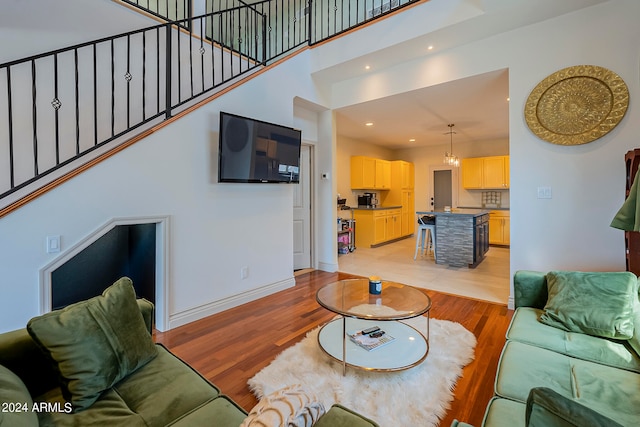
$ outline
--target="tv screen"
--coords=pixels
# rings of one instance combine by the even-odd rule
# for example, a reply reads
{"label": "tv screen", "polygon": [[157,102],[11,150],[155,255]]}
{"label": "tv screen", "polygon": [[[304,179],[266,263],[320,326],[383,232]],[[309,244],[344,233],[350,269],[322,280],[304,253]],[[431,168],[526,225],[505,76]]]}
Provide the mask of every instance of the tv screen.
{"label": "tv screen", "polygon": [[248,183],[299,183],[299,178],[301,131],[291,128],[223,112],[220,112],[218,182]]}

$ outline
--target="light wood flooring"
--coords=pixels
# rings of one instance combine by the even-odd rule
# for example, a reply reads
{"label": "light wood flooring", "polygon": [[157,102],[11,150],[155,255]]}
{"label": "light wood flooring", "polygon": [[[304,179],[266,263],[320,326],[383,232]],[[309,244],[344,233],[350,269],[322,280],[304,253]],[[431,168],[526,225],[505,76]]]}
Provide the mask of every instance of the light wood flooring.
{"label": "light wood flooring", "polygon": [[436,264],[432,253],[420,255],[414,261],[415,247],[415,236],[375,248],[357,246],[354,252],[338,256],[339,271],[362,276],[376,275],[386,279],[414,286],[503,304],[507,304],[510,290],[509,248],[503,247],[491,246],[484,259],[476,268],[470,269],[466,267],[452,267]]}
{"label": "light wood flooring", "polygon": [[[247,387],[247,381],[268,364],[283,350],[299,341],[311,330],[331,319],[334,315],[317,304],[314,293],[323,285],[342,278],[354,277],[349,274],[315,271],[296,276],[296,286],[291,288],[172,330],[164,333],[157,332],[154,337],[207,378],[248,411],[258,402]],[[496,369],[507,327],[513,313],[505,305],[456,296],[434,291],[424,290],[432,299],[431,317],[459,322],[474,334],[478,340],[475,352],[475,360],[466,367],[455,388],[455,397],[450,409],[439,425],[448,427],[454,418],[477,425],[481,423],[487,403],[492,396]]]}

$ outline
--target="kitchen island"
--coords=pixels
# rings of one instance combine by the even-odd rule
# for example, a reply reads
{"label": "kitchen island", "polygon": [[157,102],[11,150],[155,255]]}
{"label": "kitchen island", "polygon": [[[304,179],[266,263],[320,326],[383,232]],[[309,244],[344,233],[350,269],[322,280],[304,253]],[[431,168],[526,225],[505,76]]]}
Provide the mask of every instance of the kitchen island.
{"label": "kitchen island", "polygon": [[468,267],[473,268],[480,264],[489,248],[488,238],[489,234],[489,211],[482,209],[452,209],[451,213],[442,210],[422,211],[415,212],[418,216],[427,215],[435,216],[435,252],[436,263],[457,267]]}

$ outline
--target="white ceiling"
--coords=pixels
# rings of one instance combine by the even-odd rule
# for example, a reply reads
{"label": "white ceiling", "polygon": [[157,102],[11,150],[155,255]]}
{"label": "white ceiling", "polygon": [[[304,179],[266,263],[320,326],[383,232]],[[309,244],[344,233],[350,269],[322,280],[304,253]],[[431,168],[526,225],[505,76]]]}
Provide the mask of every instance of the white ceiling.
{"label": "white ceiling", "polygon": [[[337,109],[337,134],[341,136],[364,141],[393,149],[437,145],[450,142],[448,123],[456,124],[453,129],[456,133],[453,137],[454,143],[493,140],[505,140],[509,137],[508,70],[500,70],[367,102]],[[366,127],[365,123],[374,123]]]}
{"label": "white ceiling", "polygon": [[[454,143],[508,139],[509,133],[508,70],[504,69],[389,97],[337,109],[337,135],[364,141],[393,149],[444,144],[449,142],[447,123],[455,124]],[[415,56],[424,55],[424,47],[433,44],[441,51],[495,34],[542,21],[608,0],[458,0],[458,6],[465,4],[479,8],[481,13],[406,42],[364,55],[354,60],[343,62],[314,73],[314,79],[319,83],[362,76],[369,72],[364,69],[364,64],[373,64],[375,69],[382,69],[399,62],[410,60]],[[423,7],[447,5],[451,0],[430,0]],[[370,128],[364,125],[368,122],[375,123]],[[415,142],[408,141],[415,137]]]}

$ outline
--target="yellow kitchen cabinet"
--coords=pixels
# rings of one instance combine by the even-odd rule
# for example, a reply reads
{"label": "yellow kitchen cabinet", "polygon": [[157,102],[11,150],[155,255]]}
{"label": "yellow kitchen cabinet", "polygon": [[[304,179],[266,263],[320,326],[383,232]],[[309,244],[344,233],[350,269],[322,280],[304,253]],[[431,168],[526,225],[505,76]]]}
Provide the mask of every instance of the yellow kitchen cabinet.
{"label": "yellow kitchen cabinet", "polygon": [[462,160],[462,182],[465,189],[509,189],[509,156],[493,156],[491,157],[467,158]]}
{"label": "yellow kitchen cabinet", "polygon": [[368,247],[382,244],[400,237],[402,224],[401,209],[395,208],[391,209],[358,209],[354,210],[354,218],[356,221],[356,245],[361,246]]}
{"label": "yellow kitchen cabinet", "polygon": [[413,189],[415,180],[414,177],[414,167],[413,163],[404,161],[391,161],[391,186],[388,192],[382,196],[382,202],[383,206],[401,206],[401,217],[400,237],[409,236],[415,232],[415,193]]}
{"label": "yellow kitchen cabinet", "polygon": [[375,189],[381,189],[386,190],[391,187],[391,162],[386,160],[379,159],[375,159]]}
{"label": "yellow kitchen cabinet", "polygon": [[374,190],[389,190],[391,183],[391,166],[390,161],[363,156],[352,156],[351,161],[351,189]]}
{"label": "yellow kitchen cabinet", "polygon": [[401,218],[402,222],[401,231],[401,236],[409,236],[415,232],[415,226],[416,222],[415,217],[415,194],[413,190],[401,190]]}
{"label": "yellow kitchen cabinet", "polygon": [[483,189],[483,172],[484,158],[466,158],[462,160],[461,164],[462,170],[462,177],[463,187],[466,189]]}
{"label": "yellow kitchen cabinet", "polygon": [[497,245],[510,245],[510,211],[499,210],[501,211],[490,211],[489,218],[489,243]]}
{"label": "yellow kitchen cabinet", "polygon": [[376,159],[362,156],[353,156],[351,159],[351,187],[354,189],[373,189],[375,186],[375,181],[376,167],[375,160]]}
{"label": "yellow kitchen cabinet", "polygon": [[392,188],[407,189],[413,189],[415,181],[414,165],[410,162],[399,160],[397,161],[391,161],[391,184]]}

